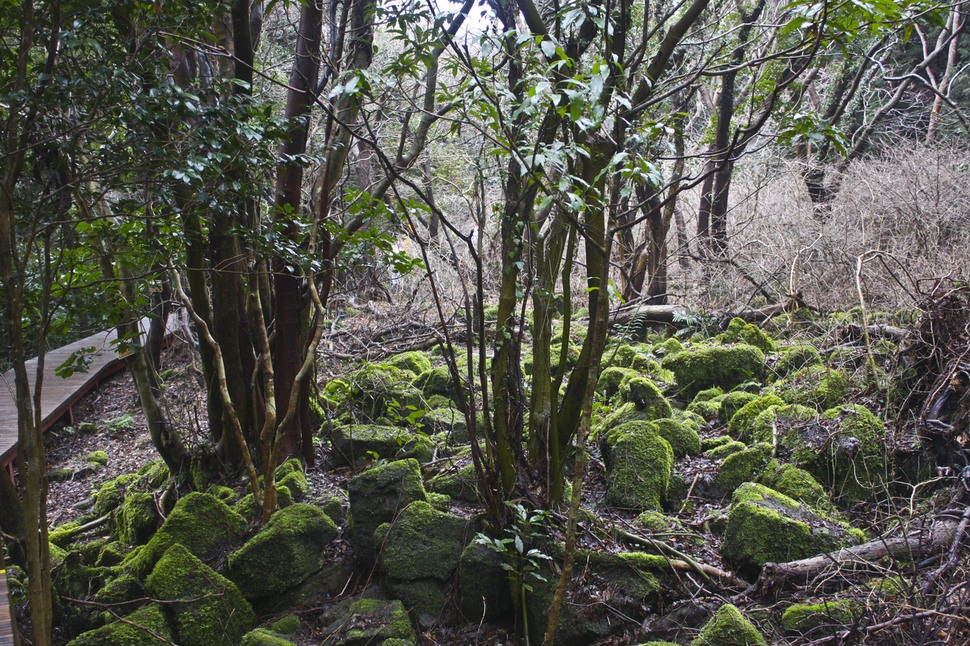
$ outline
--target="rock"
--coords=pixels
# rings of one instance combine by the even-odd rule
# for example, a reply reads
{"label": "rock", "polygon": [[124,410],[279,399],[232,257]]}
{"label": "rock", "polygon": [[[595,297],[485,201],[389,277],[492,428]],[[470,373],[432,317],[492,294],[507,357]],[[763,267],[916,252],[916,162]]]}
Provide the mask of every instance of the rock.
{"label": "rock", "polygon": [[325,633],[331,637],[324,643],[328,646],[379,646],[393,643],[401,645],[406,644],[414,645],[417,641],[417,636],[411,623],[407,612],[401,602],[396,600],[390,601],[366,598],[362,598],[350,604],[345,614],[326,629]]}
{"label": "rock", "polygon": [[691,641],[690,646],[767,646],[767,642],[764,637],[751,622],[746,619],[737,607],[731,604],[723,604],[715,615],[701,630],[697,637]]}
{"label": "rock", "polygon": [[825,411],[822,416],[824,433],[820,436],[803,438],[803,442],[793,453],[793,458],[823,483],[831,487],[834,499],[841,504],[852,504],[859,501],[871,499],[885,490],[887,475],[886,442],[886,431],[884,423],[866,408],[859,405],[843,405]]}
{"label": "rock", "polygon": [[427,436],[410,430],[394,426],[366,425],[350,425],[335,428],[331,436],[335,458],[339,458],[343,463],[352,466],[376,459],[403,459],[412,457],[423,463],[431,459],[433,444]]}
{"label": "rock", "polygon": [[407,459],[374,467],[352,479],[348,487],[351,534],[359,559],[367,566],[375,564],[374,533],[379,525],[392,521],[401,510],[414,501],[428,502],[417,460]]}
{"label": "rock", "polygon": [[766,442],[777,447],[780,454],[791,455],[791,451],[799,446],[803,438],[807,437],[817,429],[818,414],[815,409],[799,405],[784,405],[768,406],[752,422],[750,436],[756,442]]}
{"label": "rock", "polygon": [[432,365],[430,360],[425,353],[418,351],[409,351],[391,356],[384,363],[386,365],[411,372],[413,376],[417,376],[431,369]]}
{"label": "rock", "polygon": [[294,646],[294,642],[289,640],[284,637],[264,628],[257,628],[244,635],[239,646]]}
{"label": "rock", "polygon": [[193,492],[179,500],[165,521],[152,537],[147,544],[130,553],[122,563],[122,567],[139,577],[145,576],[166,551],[175,544],[183,545],[199,558],[207,558],[240,538],[247,522],[221,501],[208,494]]}
{"label": "rock", "polygon": [[277,595],[301,583],[324,566],[322,551],[338,535],[338,527],[319,507],[297,503],[273,514],[262,530],[228,558],[229,577],[240,589],[247,599],[254,600]]}
{"label": "rock", "polygon": [[742,442],[731,440],[729,436],[722,436],[728,439],[718,443],[705,451],[703,455],[708,458],[716,460],[723,460],[734,454],[744,450],[748,447]]}
{"label": "rock", "polygon": [[772,451],[771,445],[761,442],[745,448],[726,457],[721,465],[715,477],[707,489],[707,493],[711,497],[720,499],[734,492],[742,483],[754,480],[762,471],[771,459]]}
{"label": "rock", "polygon": [[440,366],[425,371],[416,377],[412,383],[426,398],[436,395],[444,396],[453,401],[459,400],[459,391],[452,378],[450,370],[447,366]]}
{"label": "rock", "polygon": [[791,464],[782,464],[773,459],[757,478],[757,482],[802,503],[807,505],[819,513],[831,515],[837,511],[835,506],[831,503],[825,490],[822,486],[810,473]]}
{"label": "rock", "polygon": [[153,599],[172,603],[166,604],[173,617],[177,643],[181,646],[208,646],[221,643],[235,644],[240,642],[242,636],[252,628],[254,612],[236,585],[207,566],[182,545],[176,544],[166,551],[146,580],[146,590]]}
{"label": "rock", "polygon": [[146,492],[133,492],[128,494],[115,512],[114,521],[118,540],[127,545],[140,545],[149,541],[159,526],[160,520],[153,495]]}
{"label": "rock", "polygon": [[503,560],[497,552],[480,543],[472,541],[463,551],[460,559],[458,575],[459,604],[463,617],[476,622],[483,620],[498,623],[509,623],[514,615],[508,573],[503,567]]}
{"label": "rock", "polygon": [[770,562],[787,562],[827,552],[845,546],[849,541],[844,527],[816,513],[805,505],[759,484],[749,482],[741,485],[734,492],[728,514],[722,549],[722,559],[743,577],[755,579],[764,564]]}
{"label": "rock", "polygon": [[97,629],[83,633],[67,645],[69,646],[151,646],[173,643],[175,637],[167,622],[165,612],[161,604],[151,603],[136,610],[125,617],[125,622],[115,621]]}
{"label": "rock", "polygon": [[818,410],[824,410],[842,403],[845,399],[848,389],[848,384],[844,374],[840,371],[828,368],[822,365],[815,364],[791,373],[773,384],[770,391],[780,396],[786,402],[790,404],[797,404],[812,407]]}
{"label": "rock", "polygon": [[780,348],[781,355],[774,367],[774,372],[780,377],[784,377],[792,373],[814,365],[822,365],[822,360],[821,356],[816,348],[810,345],[804,344],[800,344],[791,346]]}
{"label": "rock", "polygon": [[697,430],[684,423],[671,418],[663,418],[652,421],[652,426],[662,438],[670,444],[676,459],[699,454],[701,447],[701,441]]}
{"label": "rock", "polygon": [[380,550],[379,559],[388,587],[394,596],[402,601],[420,626],[431,626],[443,614],[452,575],[457,568],[466,542],[465,520],[460,517],[435,510],[427,502],[415,501],[402,510],[393,522],[381,526],[375,533],[376,548]]}
{"label": "rock", "polygon": [[776,395],[771,394],[757,398],[743,405],[730,419],[727,427],[728,435],[740,441],[748,441],[751,437],[754,421],[761,412],[773,406],[782,405],[786,402]]}
{"label": "rock", "polygon": [[720,401],[720,409],[718,413],[718,418],[721,423],[727,425],[736,413],[745,405],[759,398],[758,394],[742,391],[734,391],[736,392],[726,393]]}
{"label": "rock", "polygon": [[350,401],[359,409],[364,416],[372,420],[387,416],[389,409],[393,407],[420,406],[422,398],[419,389],[412,387],[413,373],[391,365],[379,363],[368,363],[345,378]]}
{"label": "rock", "polygon": [[751,323],[746,323],[743,319],[736,317],[729,322],[725,332],[719,335],[716,340],[721,343],[734,343],[741,342],[758,348],[766,354],[776,351],[776,346],[773,340],[761,329],[757,326]]}
{"label": "rock", "polygon": [[420,418],[420,425],[430,434],[447,433],[452,444],[469,442],[468,428],[464,413],[456,408],[450,406],[448,407],[429,410]]}
{"label": "rock", "polygon": [[617,366],[611,366],[603,369],[600,374],[596,388],[596,392],[605,402],[610,402],[615,398],[619,391],[621,383],[626,379],[633,378],[639,375],[634,369]]}
{"label": "rock", "polygon": [[618,396],[622,401],[633,403],[639,411],[643,413],[645,419],[650,420],[669,417],[674,413],[670,404],[652,380],[642,377],[633,377],[624,380],[620,385]]}
{"label": "rock", "polygon": [[683,396],[692,398],[700,390],[717,386],[726,391],[748,381],[760,381],[764,376],[764,353],[758,348],[748,345],[708,347],[689,350],[665,357],[662,363],[663,368],[670,370],[674,373],[677,384],[680,388]]}
{"label": "rock", "polygon": [[445,494],[455,499],[475,503],[479,501],[477,474],[473,463],[470,462],[459,468],[450,470],[436,476],[430,480],[429,485],[434,492]]}
{"label": "rock", "polygon": [[630,422],[606,431],[602,446],[604,459],[607,469],[607,502],[614,506],[639,510],[660,509],[667,493],[674,456],[670,444],[659,435],[649,422]]}
{"label": "rock", "polygon": [[791,635],[804,635],[816,638],[830,636],[855,622],[856,617],[863,613],[865,608],[860,608],[857,603],[847,600],[832,600],[814,604],[795,604],[788,607],[784,612],[781,619],[782,630]]}

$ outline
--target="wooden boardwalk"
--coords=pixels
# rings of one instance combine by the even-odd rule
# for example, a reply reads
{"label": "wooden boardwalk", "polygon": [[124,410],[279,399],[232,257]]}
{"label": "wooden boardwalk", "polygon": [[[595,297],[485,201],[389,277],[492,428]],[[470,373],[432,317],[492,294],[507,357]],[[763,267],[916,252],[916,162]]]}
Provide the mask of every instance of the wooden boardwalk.
{"label": "wooden boardwalk", "polygon": [[9,602],[7,581],[5,571],[0,564],[0,646],[14,646],[13,631],[12,627],[13,623],[12,609]]}

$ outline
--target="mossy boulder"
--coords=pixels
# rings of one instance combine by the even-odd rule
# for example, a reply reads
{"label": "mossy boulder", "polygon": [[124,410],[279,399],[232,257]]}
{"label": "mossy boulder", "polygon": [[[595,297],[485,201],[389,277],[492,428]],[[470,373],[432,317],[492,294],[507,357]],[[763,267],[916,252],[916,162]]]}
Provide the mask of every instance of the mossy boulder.
{"label": "mossy boulder", "polygon": [[99,450],[91,453],[84,457],[89,464],[101,467],[106,466],[109,461],[109,456],[104,450]]}
{"label": "mossy boulder", "polygon": [[715,498],[722,498],[730,494],[745,482],[753,481],[763,470],[770,460],[772,453],[771,445],[761,442],[745,448],[726,457],[720,466],[716,475],[708,488],[708,495]]}
{"label": "mossy boulder", "polygon": [[68,646],[150,646],[174,643],[175,636],[168,623],[165,610],[161,604],[150,603],[125,616],[125,621],[115,621],[99,628],[83,633],[69,643]]}
{"label": "mossy boulder", "polygon": [[608,351],[604,353],[606,358],[612,366],[617,366],[631,369],[639,373],[648,372],[655,368],[655,361],[651,360],[641,349],[622,342],[613,352]]}
{"label": "mossy boulder", "polygon": [[247,599],[256,600],[277,595],[297,585],[322,568],[324,564],[322,552],[327,545],[337,537],[338,529],[332,520],[319,508],[311,505],[296,503],[273,514],[262,530],[228,557],[229,577],[240,589]]}
{"label": "mossy boulder", "polygon": [[434,492],[444,494],[455,499],[475,503],[479,501],[478,480],[473,463],[469,462],[463,466],[451,469],[432,478],[429,482],[429,486]]}
{"label": "mossy boulder", "polygon": [[466,546],[460,558],[457,582],[459,607],[464,617],[474,621],[484,620],[496,623],[507,623],[514,613],[507,571],[503,567],[503,560],[499,554],[485,545],[473,541]]}
{"label": "mossy boulder", "polygon": [[613,400],[619,392],[620,386],[623,381],[627,379],[631,379],[639,375],[634,369],[617,366],[611,366],[603,369],[600,374],[596,389],[596,393],[605,401],[609,402]]}
{"label": "mossy boulder", "polygon": [[720,408],[718,412],[718,418],[720,422],[726,425],[741,408],[747,404],[758,399],[758,394],[742,391],[735,391],[730,393],[726,393],[720,400]]}
{"label": "mossy boulder", "polygon": [[413,385],[427,398],[437,395],[446,397],[453,401],[458,401],[459,397],[459,390],[452,377],[450,370],[447,366],[440,366],[424,371],[413,379]]}
{"label": "mossy boulder", "polygon": [[670,418],[661,418],[653,421],[652,425],[659,435],[670,444],[676,460],[688,456],[697,455],[701,449],[701,441],[697,430],[686,423]]}
{"label": "mossy boulder", "polygon": [[293,642],[278,634],[264,628],[258,628],[245,634],[240,642],[240,646],[295,646]]}
{"label": "mossy boulder", "polygon": [[639,510],[660,509],[667,495],[674,454],[670,444],[660,436],[649,422],[628,422],[605,432],[603,440],[603,454],[607,469],[607,502],[614,506]]}
{"label": "mossy boulder", "polygon": [[852,625],[856,619],[865,610],[855,602],[848,600],[832,600],[819,603],[802,603],[789,606],[782,615],[781,626],[784,631],[791,635],[804,635],[816,638],[827,636],[842,630],[848,625]]}
{"label": "mossy boulder", "polygon": [[430,360],[425,353],[418,351],[409,351],[403,353],[397,354],[390,357],[384,362],[386,365],[410,372],[413,376],[417,376],[431,369],[432,365]]}
{"label": "mossy boulder", "polygon": [[757,482],[802,503],[806,504],[814,510],[822,514],[831,515],[836,512],[836,508],[831,502],[824,488],[810,473],[790,463],[781,463],[776,460],[772,460],[757,478]]}
{"label": "mossy boulder", "polygon": [[199,558],[207,558],[240,539],[246,525],[245,519],[234,512],[223,502],[208,494],[193,492],[179,500],[165,521],[152,537],[147,544],[130,553],[122,563],[122,567],[139,577],[145,576],[166,551],[175,544],[183,545]]}
{"label": "mossy boulder", "polygon": [[417,636],[406,609],[399,600],[385,600],[362,598],[350,604],[345,613],[330,625],[325,632],[329,635],[328,646],[379,646],[390,643],[403,644],[417,644]]}
{"label": "mossy boulder", "polygon": [[771,391],[778,395],[789,404],[796,404],[813,407],[819,410],[824,410],[844,402],[848,389],[847,380],[841,371],[828,368],[822,365],[812,365],[794,372],[779,380],[772,386]]}
{"label": "mossy boulder", "polygon": [[751,426],[751,439],[758,442],[767,442],[775,446],[779,446],[779,452],[787,454],[799,445],[801,438],[814,430],[818,425],[818,412],[813,408],[795,404],[771,406],[761,412],[755,419]]}
{"label": "mossy boulder", "polygon": [[743,615],[737,607],[731,604],[724,604],[718,610],[714,616],[705,624],[696,638],[690,642],[690,646],[767,646],[767,641],[754,625]]}
{"label": "mossy boulder", "polygon": [[735,317],[729,323],[725,331],[717,337],[717,341],[721,343],[736,343],[741,342],[758,348],[766,354],[776,351],[776,345],[769,335],[756,325],[746,322],[742,319]]}
{"label": "mossy boulder", "polygon": [[653,381],[643,377],[633,377],[622,381],[618,394],[619,398],[625,402],[633,403],[637,409],[643,413],[646,419],[657,419],[669,417],[674,413],[670,404]]}
{"label": "mossy boulder", "polygon": [[781,348],[780,351],[781,355],[775,364],[774,369],[775,374],[780,377],[784,377],[790,374],[808,367],[822,364],[822,358],[817,349],[813,346],[805,344],[800,344]]}
{"label": "mossy boulder", "polygon": [[278,472],[275,479],[277,487],[285,487],[290,493],[293,502],[299,502],[305,499],[309,490],[309,483],[301,468],[299,469],[290,471],[281,476]]}
{"label": "mossy boulder", "polygon": [[715,443],[704,451],[704,456],[715,460],[723,460],[734,454],[746,449],[747,445],[742,442],[733,440],[728,436],[719,436],[727,439],[722,441]]}
{"label": "mossy boulder", "polygon": [[742,405],[730,419],[727,426],[728,435],[739,441],[748,441],[752,436],[752,430],[755,420],[761,412],[773,406],[783,405],[785,403],[778,395],[770,394],[755,399]]}
{"label": "mossy boulder", "polygon": [[209,646],[220,643],[235,644],[252,628],[254,612],[236,585],[210,568],[192,554],[187,547],[176,543],[164,554],[146,580],[146,590],[153,599],[164,601],[172,617],[176,635],[175,641],[182,646]]}
{"label": "mossy boulder", "polygon": [[349,396],[354,405],[367,417],[373,420],[386,416],[389,408],[393,406],[421,405],[421,393],[412,386],[413,374],[394,366],[380,363],[370,363],[348,375],[345,380],[349,387]]}
{"label": "mossy boulder", "polygon": [[422,462],[428,461],[432,455],[433,443],[426,435],[395,426],[367,425],[349,425],[334,428],[331,437],[335,457],[344,464],[358,465],[377,459],[385,459],[392,460],[412,457]]}
{"label": "mossy boulder", "polygon": [[834,499],[841,504],[851,504],[876,497],[885,490],[887,478],[886,431],[884,423],[863,405],[843,405],[825,411],[822,416],[822,423],[801,438],[802,442],[792,453],[793,459],[831,489]]}
{"label": "mossy boulder", "polygon": [[463,412],[452,406],[439,408],[425,411],[424,415],[420,418],[420,423],[425,431],[430,434],[445,433],[452,444],[468,442],[469,438],[468,426]]}
{"label": "mossy boulder", "polygon": [[157,510],[153,495],[146,492],[132,492],[126,496],[124,500],[115,512],[114,521],[118,540],[127,545],[140,545],[148,542],[158,528],[161,520]]}
{"label": "mossy boulder", "polygon": [[374,533],[379,525],[390,522],[406,507],[416,501],[428,502],[419,465],[415,459],[407,459],[373,467],[352,479],[348,486],[350,526],[352,539],[359,558],[365,565],[374,565],[376,558],[374,543]]}
{"label": "mossy boulder", "polygon": [[807,506],[759,484],[749,482],[741,485],[734,492],[728,514],[722,549],[722,559],[743,577],[755,579],[765,563],[797,560],[843,547],[849,542],[845,529],[837,523],[814,512]]}
{"label": "mossy boulder", "polygon": [[691,399],[698,391],[717,386],[726,391],[746,382],[763,380],[764,368],[765,357],[763,351],[750,345],[740,344],[739,345],[696,348],[665,357],[662,363],[663,368],[672,371],[683,396]]}
{"label": "mossy boulder", "polygon": [[393,522],[381,526],[375,533],[375,549],[380,550],[379,561],[389,589],[396,598],[400,599],[421,626],[432,625],[444,612],[451,578],[458,566],[466,541],[465,520],[460,517],[435,510],[427,502],[416,501],[405,507]]}

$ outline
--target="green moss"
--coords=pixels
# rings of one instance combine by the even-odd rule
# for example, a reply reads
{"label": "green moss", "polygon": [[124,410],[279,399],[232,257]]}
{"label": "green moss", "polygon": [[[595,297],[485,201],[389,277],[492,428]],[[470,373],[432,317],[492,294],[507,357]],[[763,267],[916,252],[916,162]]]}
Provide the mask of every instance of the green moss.
{"label": "green moss", "polygon": [[619,392],[620,386],[623,381],[637,376],[637,372],[629,368],[616,366],[611,366],[602,370],[596,388],[596,393],[606,402],[612,401]]}
{"label": "green moss", "polygon": [[[719,435],[721,436],[710,437],[702,439],[701,446],[702,452],[706,453],[718,447],[725,445],[733,445],[737,441],[728,435]],[[738,442],[741,446],[745,446],[742,442]],[[735,450],[742,450],[738,446]]]}
{"label": "green moss", "polygon": [[848,385],[845,377],[840,371],[831,369],[821,365],[811,365],[788,375],[777,382],[772,387],[772,392],[777,394],[788,403],[809,406],[821,410],[829,408],[843,402],[848,391]]}
{"label": "green moss", "polygon": [[885,490],[887,476],[886,452],[886,431],[884,423],[866,408],[859,405],[844,405],[825,411],[822,416],[825,423],[824,437],[807,437],[799,449],[792,455],[808,471],[832,488],[833,496],[837,502],[848,504],[878,496]]}
{"label": "green moss", "polygon": [[295,586],[323,567],[323,550],[338,535],[338,529],[332,520],[317,507],[298,503],[275,512],[263,529],[228,558],[229,577],[239,588],[247,599],[255,600],[278,595]]}
{"label": "green moss", "polygon": [[808,367],[822,364],[822,359],[820,354],[817,349],[813,346],[805,344],[800,344],[782,348],[780,349],[781,355],[774,367],[774,372],[780,377],[784,377],[790,374]]}
{"label": "green moss", "polygon": [[423,393],[424,397],[429,398],[435,395],[439,395],[447,398],[453,401],[457,401],[459,397],[459,391],[452,378],[449,368],[445,366],[440,366],[426,371],[414,378],[413,385]]}
{"label": "green moss", "polygon": [[431,479],[429,485],[435,492],[446,494],[452,498],[475,503],[479,500],[477,475],[473,463],[470,462],[457,470],[450,470]]}
{"label": "green moss", "polygon": [[387,577],[402,580],[412,580],[430,578],[448,580],[458,564],[464,545],[465,522],[462,518],[435,510],[427,502],[415,501],[406,507],[393,522],[384,538],[380,562]]}
{"label": "green moss", "polygon": [[718,419],[720,417],[721,405],[725,395],[721,394],[713,398],[698,400],[695,398],[688,406],[687,411],[695,414],[701,417],[706,422]]}
{"label": "green moss", "polygon": [[278,634],[287,635],[297,634],[302,628],[302,622],[299,615],[291,614],[280,618],[270,625],[270,630]]}
{"label": "green moss", "polygon": [[682,343],[676,338],[672,337],[654,346],[653,351],[657,356],[664,356],[676,354],[684,351],[685,349]]}
{"label": "green moss", "polygon": [[655,532],[684,531],[683,525],[675,518],[666,516],[662,513],[652,510],[648,510],[641,513],[635,520],[635,524]]}
{"label": "green moss", "polygon": [[449,406],[426,411],[419,421],[427,433],[447,433],[451,442],[456,443],[467,442],[469,438],[467,423],[463,412],[449,405]]}
{"label": "green moss", "polygon": [[705,624],[696,638],[692,640],[690,646],[767,646],[767,642],[764,637],[751,622],[747,620],[737,607],[731,604],[724,604],[718,610],[714,617]]}
{"label": "green moss", "polygon": [[730,456],[746,449],[748,447],[744,443],[733,440],[728,436],[722,436],[728,438],[727,441],[721,442],[704,452],[704,456],[713,459],[723,460]]}
{"label": "green moss", "polygon": [[146,580],[146,590],[152,598],[162,601],[171,602],[168,606],[173,615],[177,642],[182,646],[208,646],[221,643],[236,644],[252,627],[254,616],[252,609],[235,584],[211,569],[190,552],[186,546],[176,544],[166,551]]}
{"label": "green moss", "polygon": [[754,480],[761,472],[771,459],[772,447],[766,443],[758,443],[730,455],[725,458],[710,486],[709,491],[712,496],[720,498],[730,494],[743,483]]}
{"label": "green moss", "polygon": [[705,389],[698,392],[693,399],[691,403],[698,403],[713,400],[723,395],[724,391],[718,386]]}
{"label": "green moss", "polygon": [[607,503],[619,507],[643,510],[660,508],[667,495],[674,455],[670,445],[646,422],[629,422],[607,432],[603,444],[603,453],[607,468]]}
{"label": "green moss", "polygon": [[94,597],[95,602],[106,604],[119,604],[143,597],[144,593],[143,587],[140,581],[132,575],[123,572],[122,574],[107,581],[97,592]]}
{"label": "green moss", "polygon": [[116,479],[104,482],[95,495],[95,513],[100,516],[107,515],[120,505],[124,498],[124,488]]}
{"label": "green moss", "polygon": [[153,495],[146,492],[134,492],[127,495],[115,514],[114,520],[118,539],[123,543],[129,545],[143,544],[149,541],[159,526],[160,520]]}
{"label": "green moss", "polygon": [[740,441],[750,440],[754,421],[760,413],[772,406],[783,405],[784,401],[776,395],[770,394],[746,403],[733,415],[728,423],[727,430],[730,436]]}
{"label": "green moss", "polygon": [[293,642],[264,628],[258,628],[245,634],[240,642],[240,646],[295,646]]}
{"label": "green moss", "polygon": [[663,418],[652,421],[652,425],[659,435],[669,443],[676,459],[699,454],[701,449],[701,443],[698,431],[684,423],[671,418]]}
{"label": "green moss", "polygon": [[291,471],[281,477],[277,476],[276,483],[278,487],[286,487],[289,491],[294,502],[299,502],[305,499],[309,489],[309,482],[301,469],[296,471]]}
{"label": "green moss", "polygon": [[849,600],[835,600],[812,604],[796,604],[788,607],[784,612],[781,619],[782,630],[790,634],[806,634],[810,633],[817,638],[825,634],[832,634],[854,623],[861,610],[856,603]]}
{"label": "green moss", "polygon": [[68,646],[152,646],[158,644],[172,644],[175,637],[168,624],[163,606],[157,603],[151,603],[127,615],[124,622],[116,621],[100,628],[84,633],[70,642]]}
{"label": "green moss", "polygon": [[104,450],[99,450],[91,453],[84,457],[88,463],[100,466],[105,466],[108,464],[109,458],[108,454]]}
{"label": "green moss", "polygon": [[333,643],[342,646],[366,646],[372,644],[383,644],[392,639],[400,639],[412,644],[416,643],[417,637],[406,610],[400,601],[391,601],[363,598],[351,604],[344,615],[331,625],[326,632],[333,637]]}
{"label": "green moss", "polygon": [[100,567],[112,567],[121,563],[124,557],[124,552],[121,546],[118,542],[110,542],[103,546],[97,557],[96,565]]}
{"label": "green moss", "polygon": [[237,501],[239,496],[235,490],[230,487],[217,484],[211,484],[205,491],[228,505],[232,505]]}
{"label": "green moss", "polygon": [[431,362],[427,355],[419,351],[410,351],[391,356],[385,362],[385,364],[403,370],[409,371],[415,376],[422,374],[432,368]]}
{"label": "green moss", "polygon": [[728,391],[743,383],[751,381],[760,381],[764,376],[764,354],[760,349],[747,345],[709,347],[689,350],[665,357],[662,366],[674,373],[677,384],[685,397],[692,397],[699,391],[716,386]]}
{"label": "green moss", "polygon": [[246,521],[222,502],[211,495],[194,492],[179,500],[163,524],[144,547],[129,554],[121,565],[139,577],[146,575],[166,551],[174,544],[182,544],[198,557],[206,558],[238,539],[245,528]]}
{"label": "green moss", "polygon": [[428,436],[395,426],[369,425],[339,426],[333,430],[331,438],[335,454],[344,464],[357,465],[376,459],[403,459],[412,457],[422,462],[428,461],[432,455],[433,445]]}
{"label": "green moss", "polygon": [[52,544],[62,548],[66,548],[71,544],[78,533],[78,529],[81,527],[81,523],[77,521],[72,521],[50,530],[48,534],[48,541]]}
{"label": "green moss", "polygon": [[814,425],[819,416],[815,409],[798,405],[776,405],[763,410],[755,419],[751,426],[751,438],[756,441],[769,443],[773,445],[780,445],[785,452],[789,452],[795,447],[801,445],[802,432]]}
{"label": "green moss", "polygon": [[608,355],[608,359],[611,365],[628,368],[632,369],[637,372],[648,372],[653,366],[653,362],[643,352],[639,351],[629,344],[620,344],[616,349],[614,353]]}
{"label": "green moss", "polygon": [[140,479],[144,482],[147,489],[156,489],[160,488],[167,482],[170,477],[170,472],[163,460],[159,459],[144,465],[137,473]]}
{"label": "green moss", "polygon": [[622,381],[618,395],[623,401],[633,403],[639,411],[643,412],[648,419],[657,419],[669,417],[673,414],[673,409],[654,382],[648,378],[638,377],[633,377]]}
{"label": "green moss", "polygon": [[757,482],[807,505],[817,512],[830,515],[836,512],[836,508],[830,501],[823,487],[810,473],[791,464],[782,464],[773,459],[759,476]]}
{"label": "green moss", "polygon": [[805,505],[759,484],[748,482],[741,485],[735,490],[729,510],[722,550],[722,558],[743,576],[754,578],[765,563],[792,561],[837,549],[847,543],[844,530],[837,524],[813,512]]}
{"label": "green moss", "polygon": [[426,493],[423,484],[420,468],[416,460],[410,459],[390,463],[372,468],[351,480],[348,487],[350,506],[350,520],[352,524],[352,536],[359,558],[367,565],[375,563],[374,533],[378,526],[391,521],[407,506],[415,501],[426,501]]}
{"label": "green moss", "polygon": [[747,404],[758,399],[759,395],[752,393],[741,391],[735,391],[724,395],[720,400],[720,409],[718,413],[718,418],[720,422],[726,425],[741,408]]}
{"label": "green moss", "polygon": [[410,372],[383,363],[369,363],[345,377],[349,387],[349,396],[354,405],[367,417],[372,420],[385,415],[391,406],[420,405],[422,400],[420,391],[412,386],[412,382],[415,378]]}

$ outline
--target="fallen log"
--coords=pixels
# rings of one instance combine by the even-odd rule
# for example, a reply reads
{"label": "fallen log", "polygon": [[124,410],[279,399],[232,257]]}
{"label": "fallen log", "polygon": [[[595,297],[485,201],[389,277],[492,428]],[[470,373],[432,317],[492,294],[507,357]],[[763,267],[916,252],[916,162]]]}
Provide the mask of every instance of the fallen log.
{"label": "fallen log", "polygon": [[958,516],[954,518],[947,516],[903,537],[881,538],[859,545],[796,561],[784,563],[769,563],[765,565],[758,579],[746,593],[770,597],[786,586],[802,583],[821,576],[830,577],[837,572],[849,572],[858,575],[868,572],[874,576],[886,572],[885,564],[878,563],[884,559],[917,561],[947,553],[958,537],[960,531],[966,531]]}

